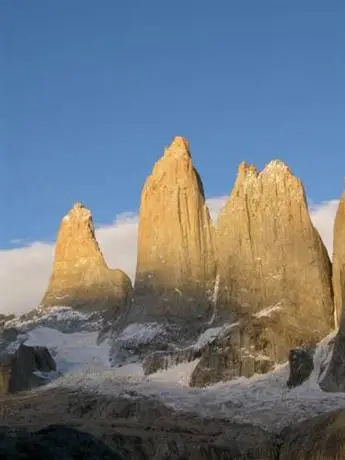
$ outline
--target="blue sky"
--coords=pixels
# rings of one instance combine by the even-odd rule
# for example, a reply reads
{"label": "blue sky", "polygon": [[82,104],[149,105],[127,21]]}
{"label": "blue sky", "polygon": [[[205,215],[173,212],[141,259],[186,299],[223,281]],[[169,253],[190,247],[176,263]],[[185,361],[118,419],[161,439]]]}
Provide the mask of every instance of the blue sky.
{"label": "blue sky", "polygon": [[256,163],[260,168],[272,158],[282,158],[303,180],[309,197],[315,202],[337,198],[343,190],[345,171],[345,2],[341,0],[242,0],[175,0],[89,1],[3,0],[0,5],[0,248],[13,247],[12,240],[24,238],[28,241],[54,239],[60,219],[76,200],[82,200],[93,212],[97,224],[111,223],[118,213],[138,210],[141,187],[152,166],[175,135],[184,135],[189,139],[194,160],[203,180],[207,197],[226,195],[231,189],[239,161],[245,160]]}

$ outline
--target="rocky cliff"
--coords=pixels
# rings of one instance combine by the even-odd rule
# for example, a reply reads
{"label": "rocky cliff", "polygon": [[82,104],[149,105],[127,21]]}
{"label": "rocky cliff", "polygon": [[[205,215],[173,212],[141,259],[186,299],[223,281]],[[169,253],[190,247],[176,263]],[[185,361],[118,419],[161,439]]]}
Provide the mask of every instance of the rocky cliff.
{"label": "rocky cliff", "polygon": [[333,256],[332,260],[333,268],[333,286],[335,310],[335,319],[336,327],[339,327],[342,311],[345,304],[345,193],[344,193],[339,203],[334,223],[333,242]]}
{"label": "rocky cliff", "polygon": [[76,203],[69,213],[62,220],[57,239],[53,269],[48,288],[39,307],[44,308],[60,305],[86,310],[100,310],[118,307],[127,303],[131,295],[132,288],[130,280],[126,274],[120,270],[113,270],[108,267],[100,250],[95,236],[91,212],[80,203]]}
{"label": "rocky cliff", "polygon": [[215,340],[202,352],[200,360],[193,373],[191,385],[202,386],[240,376],[250,377],[255,373],[264,373],[274,368],[275,364],[287,361],[290,349],[306,345],[313,346],[331,331],[334,325],[334,313],[331,277],[331,264],[326,250],[319,235],[311,223],[302,182],[294,176],[286,165],[279,161],[271,161],[260,174],[253,165],[241,163],[234,188],[226,205],[219,217],[216,230],[217,264],[218,275],[217,323],[233,322],[228,332]]}
{"label": "rocky cliff", "polygon": [[262,172],[258,172],[254,166],[244,163],[240,165],[234,188],[225,207],[221,212],[217,223],[216,236],[219,281],[218,306],[220,316],[233,308],[241,315],[252,314],[268,317],[274,311],[288,318],[292,315],[300,321],[305,321],[303,328],[311,332],[316,340],[321,339],[333,327],[333,305],[331,281],[331,265],[326,249],[311,221],[302,182],[293,175],[288,167],[280,161],[271,161]]}
{"label": "rocky cliff", "polygon": [[[281,161],[271,161],[261,173],[254,166],[242,163],[231,195],[217,222],[214,239],[208,212],[205,206],[201,183],[193,167],[187,142],[177,137],[156,165],[143,190],[140,214],[137,275],[135,286],[135,302],[129,322],[137,323],[143,312],[150,318],[170,319],[177,317],[184,320],[178,329],[159,331],[149,343],[140,349],[140,356],[144,356],[144,367],[147,374],[171,364],[200,358],[189,383],[195,386],[203,386],[241,376],[249,377],[256,373],[265,373],[288,359],[290,349],[307,345],[312,347],[332,330],[334,322],[331,263],[324,245],[310,218],[303,185]],[[216,337],[201,349],[194,344],[204,333]],[[130,344],[121,342],[121,349],[130,347],[133,356],[139,350],[131,335]],[[201,317],[201,328],[195,329],[197,315],[191,316],[191,305]],[[208,317],[204,314],[206,306],[210,307]],[[218,335],[215,329],[225,326]],[[120,354],[114,345],[115,355]]]}
{"label": "rocky cliff", "polygon": [[334,342],[334,347],[330,363],[321,384],[322,388],[327,391],[345,391],[345,313],[344,309],[345,303],[345,192],[340,201],[337,212],[334,225],[333,260],[333,283],[335,307],[335,314],[336,320],[340,323],[339,330]]}
{"label": "rocky cliff", "polygon": [[206,206],[202,182],[194,167],[187,140],[176,136],[170,146],[166,148],[163,156],[155,165],[143,188],[141,200],[138,236],[138,254],[134,294],[137,319],[140,308],[139,317],[169,319],[185,319],[190,316],[194,317],[211,315],[211,300],[215,277],[214,246],[213,231],[209,212]]}

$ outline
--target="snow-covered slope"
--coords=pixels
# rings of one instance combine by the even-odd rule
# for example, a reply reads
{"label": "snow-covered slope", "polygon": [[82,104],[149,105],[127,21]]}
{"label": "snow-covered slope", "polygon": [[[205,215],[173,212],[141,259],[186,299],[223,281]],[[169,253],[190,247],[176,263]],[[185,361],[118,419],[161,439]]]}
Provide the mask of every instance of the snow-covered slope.
{"label": "snow-covered slope", "polygon": [[125,365],[119,368],[110,368],[107,358],[109,350],[105,344],[97,347],[95,334],[87,332],[75,333],[70,335],[42,328],[30,332],[27,343],[33,345],[46,343],[49,336],[59,370],[66,373],[48,386],[81,387],[86,390],[107,394],[118,395],[128,391],[132,391],[159,399],[166,404],[180,410],[190,411],[214,417],[230,417],[235,420],[256,423],[277,431],[292,421],[297,421],[332,410],[345,407],[345,394],[333,394],[322,392],[317,383],[321,367],[329,355],[329,345],[332,335],[326,338],[317,349],[314,360],[315,368],[310,379],[301,386],[291,390],[286,387],[289,371],[287,364],[279,367],[266,375],[257,375],[249,379],[242,378],[226,383],[220,383],[205,389],[195,389],[188,386],[189,378],[198,361],[182,364],[144,378],[140,364]]}
{"label": "snow-covered slope", "polygon": [[[68,333],[46,326],[51,319],[38,320],[29,327],[27,323],[15,324],[21,330],[20,341],[28,345],[38,345],[47,346],[57,363],[57,370],[63,374],[52,382],[36,391],[45,391],[50,388],[58,386],[78,388],[93,392],[115,395],[123,394],[131,391],[156,398],[178,410],[195,412],[214,417],[222,417],[259,424],[273,430],[279,430],[293,421],[297,421],[332,410],[345,407],[345,394],[335,394],[322,392],[317,384],[320,373],[330,357],[332,334],[323,340],[319,345],[314,356],[314,370],[309,380],[299,387],[288,391],[286,384],[289,372],[287,364],[278,367],[273,371],[264,375],[256,375],[249,379],[241,378],[225,383],[221,383],[202,389],[188,387],[189,379],[198,361],[181,364],[145,377],[140,364],[134,363],[112,368],[109,362],[109,354],[110,346],[107,340],[97,346],[97,333],[96,327],[86,330],[81,327],[81,317],[77,332]],[[147,332],[142,327],[134,326],[127,333],[130,339],[140,343],[158,332],[151,326]],[[200,337],[197,346],[202,346],[224,330],[214,328]],[[68,312],[60,312],[60,322],[66,325]]]}
{"label": "snow-covered slope", "polygon": [[58,330],[63,332],[70,333],[81,331],[99,331],[103,323],[103,315],[99,312],[87,314],[79,312],[68,307],[60,306],[62,307],[54,307],[46,311],[37,309],[18,318],[15,318],[5,323],[5,328],[15,328],[21,332],[32,330],[33,328],[43,326]]}

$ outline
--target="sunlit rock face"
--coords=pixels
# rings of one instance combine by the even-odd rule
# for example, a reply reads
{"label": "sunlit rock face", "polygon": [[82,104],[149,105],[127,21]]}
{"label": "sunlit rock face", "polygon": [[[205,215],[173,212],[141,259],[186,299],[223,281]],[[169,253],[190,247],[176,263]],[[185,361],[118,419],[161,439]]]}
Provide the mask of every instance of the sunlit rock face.
{"label": "sunlit rock face", "polygon": [[40,304],[41,309],[61,305],[86,310],[100,310],[118,307],[127,303],[131,296],[132,287],[131,282],[127,275],[120,270],[113,270],[108,267],[102,254],[95,236],[91,212],[80,203],[76,203],[67,215],[62,219],[57,239],[52,273],[47,290]]}
{"label": "sunlit rock face", "polygon": [[331,277],[331,264],[325,247],[311,221],[309,213],[303,185],[283,162],[276,160],[271,162],[259,173],[255,166],[244,163],[240,165],[237,178],[232,192],[218,219],[216,230],[216,238],[219,284],[218,299],[218,311],[220,316],[225,315],[234,310],[240,315],[250,315],[263,313],[267,316],[272,312],[279,313],[280,319],[285,317],[288,325],[292,318],[297,319],[306,339],[320,340],[334,325]]}
{"label": "sunlit rock face", "polygon": [[215,277],[214,242],[213,230],[208,208],[207,209],[202,182],[193,164],[187,140],[181,137],[176,137],[154,166],[152,173],[147,179],[142,192],[140,211],[138,237],[138,254],[134,294],[136,313],[142,318],[178,319],[212,315],[212,299]]}

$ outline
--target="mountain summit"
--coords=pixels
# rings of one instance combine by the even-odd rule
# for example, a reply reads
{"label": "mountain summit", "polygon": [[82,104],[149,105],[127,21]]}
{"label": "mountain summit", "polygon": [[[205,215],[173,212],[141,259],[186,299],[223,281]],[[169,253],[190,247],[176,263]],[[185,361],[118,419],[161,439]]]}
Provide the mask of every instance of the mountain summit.
{"label": "mountain summit", "polygon": [[294,317],[305,322],[305,326],[316,340],[321,339],[333,326],[333,305],[331,281],[331,264],[326,250],[317,231],[312,224],[302,182],[294,176],[288,166],[280,160],[272,160],[260,173],[253,164],[241,163],[233,190],[218,219],[216,230],[216,237],[219,283],[218,306],[220,313],[233,308],[240,313],[258,314],[265,309],[273,309],[281,312],[286,311],[286,316]]}
{"label": "mountain summit", "polygon": [[113,270],[108,267],[102,254],[95,236],[92,214],[83,204],[78,202],[73,207],[66,216],[62,219],[57,239],[52,273],[47,290],[41,302],[40,307],[45,308],[60,305],[86,310],[96,310],[119,306],[126,303],[131,294],[131,282],[127,275],[120,270]]}
{"label": "mountain summit", "polygon": [[195,315],[203,314],[210,304],[209,298],[213,288],[215,276],[214,243],[213,230],[208,208],[205,203],[204,191],[200,177],[193,164],[188,141],[184,138],[179,136],[174,138],[170,146],[165,149],[164,154],[156,163],[142,190],[138,234],[138,253],[134,297],[137,304],[142,306],[147,317],[187,317],[193,309]]}

